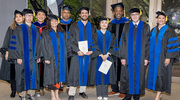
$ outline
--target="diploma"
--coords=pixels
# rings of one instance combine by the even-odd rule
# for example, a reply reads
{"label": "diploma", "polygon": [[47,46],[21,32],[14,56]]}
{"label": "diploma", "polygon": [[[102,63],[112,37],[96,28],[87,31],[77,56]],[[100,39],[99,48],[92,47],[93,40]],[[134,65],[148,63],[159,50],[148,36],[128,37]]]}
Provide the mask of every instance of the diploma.
{"label": "diploma", "polygon": [[112,62],[107,60],[105,61],[103,61],[99,69],[97,70],[105,74],[107,74],[112,64]]}
{"label": "diploma", "polygon": [[85,55],[88,51],[88,45],[87,41],[79,41],[78,44],[80,51],[82,51]]}

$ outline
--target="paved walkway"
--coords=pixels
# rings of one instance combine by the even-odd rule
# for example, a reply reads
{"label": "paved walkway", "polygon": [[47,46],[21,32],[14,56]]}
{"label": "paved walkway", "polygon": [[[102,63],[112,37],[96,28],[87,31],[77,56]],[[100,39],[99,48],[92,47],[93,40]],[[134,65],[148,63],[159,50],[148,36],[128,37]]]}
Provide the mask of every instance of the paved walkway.
{"label": "paved walkway", "polygon": [[[179,77],[177,78],[178,77],[172,79],[176,81],[173,81],[172,86],[172,93],[171,95],[165,94],[163,94],[163,100],[180,100],[180,79]],[[11,98],[9,97],[10,93],[10,85],[7,83],[3,81],[0,81],[0,100],[20,100],[17,94],[15,98]],[[88,100],[97,100],[96,93],[96,88],[94,87],[88,87],[87,92],[87,94],[89,98]],[[142,97],[141,96],[141,100],[154,100],[156,94],[154,94],[156,93],[148,90],[146,90],[146,95]],[[50,100],[50,93],[49,91],[45,91],[45,95],[37,99],[38,100]],[[60,94],[60,98],[63,100],[68,100],[68,96],[65,91],[66,91],[64,87],[64,92]],[[85,99],[84,99],[77,94],[75,97],[75,100],[87,100]],[[109,97],[109,100],[121,100],[116,96],[112,96],[114,97]],[[110,87],[109,86],[109,91],[111,91]]]}

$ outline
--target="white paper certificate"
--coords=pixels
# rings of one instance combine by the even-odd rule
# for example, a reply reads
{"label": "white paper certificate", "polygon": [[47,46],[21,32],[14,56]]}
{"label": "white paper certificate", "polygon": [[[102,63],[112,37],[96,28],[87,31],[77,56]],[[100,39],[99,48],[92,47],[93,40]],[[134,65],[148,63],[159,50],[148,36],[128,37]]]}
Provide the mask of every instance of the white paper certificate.
{"label": "white paper certificate", "polygon": [[99,69],[97,70],[105,74],[107,74],[112,64],[112,62],[107,60],[105,61],[103,61]]}
{"label": "white paper certificate", "polygon": [[88,44],[87,40],[85,41],[79,41],[78,44],[80,51],[82,51],[85,55],[88,51]]}

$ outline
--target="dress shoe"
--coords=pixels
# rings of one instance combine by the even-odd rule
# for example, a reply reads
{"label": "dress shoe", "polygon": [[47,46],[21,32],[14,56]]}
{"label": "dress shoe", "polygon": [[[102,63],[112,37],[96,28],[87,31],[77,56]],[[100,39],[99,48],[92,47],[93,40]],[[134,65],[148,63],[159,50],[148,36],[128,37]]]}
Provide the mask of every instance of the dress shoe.
{"label": "dress shoe", "polygon": [[121,93],[118,92],[114,92],[112,91],[108,93],[108,97],[109,96],[119,95]]}
{"label": "dress shoe", "polygon": [[82,98],[88,99],[88,96],[83,92],[84,93],[79,93],[79,96],[82,96]]}
{"label": "dress shoe", "polygon": [[40,92],[39,92],[41,96],[44,96],[44,90],[42,89],[40,89]]}
{"label": "dress shoe", "polygon": [[15,91],[12,91],[10,97],[13,98],[15,97],[16,93]]}
{"label": "dress shoe", "polygon": [[36,100],[32,95],[28,95],[28,100]]}
{"label": "dress shoe", "polygon": [[99,97],[96,99],[101,100],[102,100],[102,97]]}
{"label": "dress shoe", "polygon": [[19,96],[20,98],[20,100],[26,100],[26,98],[21,96]]}
{"label": "dress shoe", "polygon": [[74,96],[69,96],[68,100],[74,100]]}
{"label": "dress shoe", "polygon": [[119,99],[123,99],[126,95],[122,93],[120,93],[120,95],[118,97]]}

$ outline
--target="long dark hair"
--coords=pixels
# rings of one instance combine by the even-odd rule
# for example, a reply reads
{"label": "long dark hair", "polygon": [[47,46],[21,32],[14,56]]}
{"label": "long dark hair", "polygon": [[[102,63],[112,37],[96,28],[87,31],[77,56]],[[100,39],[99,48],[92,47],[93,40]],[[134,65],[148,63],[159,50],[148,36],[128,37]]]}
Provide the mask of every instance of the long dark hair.
{"label": "long dark hair", "polygon": [[[54,30],[51,28],[51,22],[50,24],[51,20],[52,19],[48,19],[47,22],[47,26],[46,24],[45,29],[49,29],[49,31],[50,31]],[[57,32],[65,32],[61,25],[59,23],[57,26]]]}

